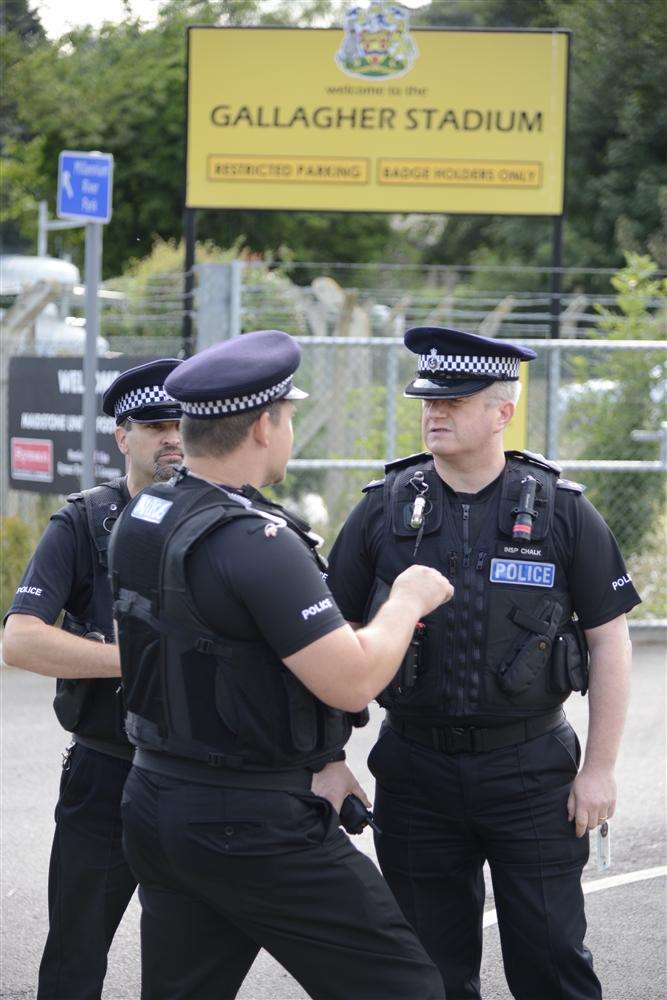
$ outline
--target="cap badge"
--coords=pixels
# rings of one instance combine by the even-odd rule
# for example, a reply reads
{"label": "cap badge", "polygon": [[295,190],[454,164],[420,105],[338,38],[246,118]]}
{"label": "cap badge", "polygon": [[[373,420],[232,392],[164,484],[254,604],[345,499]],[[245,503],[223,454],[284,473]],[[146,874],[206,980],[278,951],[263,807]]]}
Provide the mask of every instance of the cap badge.
{"label": "cap badge", "polygon": [[446,360],[444,355],[439,355],[435,347],[431,349],[430,353],[427,357],[424,366],[426,370],[434,372],[441,370],[445,370],[445,364]]}

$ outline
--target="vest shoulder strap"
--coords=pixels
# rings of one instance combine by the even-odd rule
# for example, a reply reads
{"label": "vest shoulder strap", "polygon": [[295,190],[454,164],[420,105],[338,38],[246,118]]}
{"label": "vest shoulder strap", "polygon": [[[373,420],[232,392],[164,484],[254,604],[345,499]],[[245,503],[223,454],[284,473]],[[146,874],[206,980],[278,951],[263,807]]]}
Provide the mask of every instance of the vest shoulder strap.
{"label": "vest shoulder strap", "polygon": [[560,475],[561,467],[556,463],[549,460],[539,453],[534,453],[529,451],[511,450],[506,452],[507,459],[513,459],[534,465],[547,471]]}
{"label": "vest shoulder strap", "polygon": [[579,494],[583,494],[587,487],[583,484],[567,479],[559,478],[556,483],[556,488],[565,490]]}
{"label": "vest shoulder strap", "polygon": [[67,501],[74,503],[83,503],[86,517],[87,526],[101,565],[106,568],[107,564],[107,552],[109,537],[113,524],[122,511],[126,504],[127,496],[125,487],[126,477],[121,477],[87,490],[68,495]]}
{"label": "vest shoulder strap", "polygon": [[424,452],[422,453],[416,453],[393,461],[385,464],[385,473],[396,471],[400,471],[401,469],[420,464],[433,458],[429,453]]}
{"label": "vest shoulder strap", "polygon": [[385,486],[386,479],[384,478],[371,481],[362,488],[362,493],[367,493],[374,489]]}

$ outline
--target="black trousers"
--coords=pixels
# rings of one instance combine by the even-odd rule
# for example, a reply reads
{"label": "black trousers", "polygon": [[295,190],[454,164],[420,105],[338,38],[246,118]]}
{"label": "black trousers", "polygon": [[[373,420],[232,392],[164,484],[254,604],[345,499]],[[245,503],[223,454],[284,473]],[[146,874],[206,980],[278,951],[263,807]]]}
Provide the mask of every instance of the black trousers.
{"label": "black trousers", "polygon": [[134,767],[126,784],[123,802],[124,840],[128,860],[140,882],[142,910],[142,1000],[230,1000],[235,996],[260,947],[266,948],[316,1000],[440,1000],[446,995],[439,976],[374,865],[353,847],[338,826],[336,814],[327,801],[310,793],[230,789],[189,783]]}
{"label": "black trousers", "polygon": [[377,782],[375,816],[382,833],[375,839],[380,866],[400,906],[444,978],[448,1000],[479,1000],[484,892],[483,866],[488,859],[492,877],[505,972],[512,995],[519,1000],[600,1000],[601,991],[584,938],[586,929],[581,873],[589,852],[588,836],[578,840],[567,818],[566,804],[581,752],[573,729],[565,722],[556,729],[526,743],[487,753],[447,755],[410,741],[385,725],[368,761]]}
{"label": "black trousers", "polygon": [[75,744],[61,779],[60,794],[55,813],[56,825],[49,868],[49,931],[39,970],[38,1000],[100,1000],[107,966],[107,954],[116,930],[136,886],[136,881],[123,857],[120,806],[123,787],[132,763]]}

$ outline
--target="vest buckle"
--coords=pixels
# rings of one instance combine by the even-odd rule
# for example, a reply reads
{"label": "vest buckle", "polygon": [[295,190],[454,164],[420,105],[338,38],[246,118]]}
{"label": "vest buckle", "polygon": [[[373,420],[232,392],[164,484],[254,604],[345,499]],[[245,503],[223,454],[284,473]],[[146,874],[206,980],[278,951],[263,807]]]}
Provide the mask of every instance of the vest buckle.
{"label": "vest buckle", "polygon": [[220,767],[224,765],[225,760],[225,756],[221,754],[210,752],[207,757],[207,762],[210,766],[215,767]]}
{"label": "vest buckle", "polygon": [[203,637],[199,637],[196,641],[195,646],[195,650],[203,654],[211,654],[214,644],[212,640]]}

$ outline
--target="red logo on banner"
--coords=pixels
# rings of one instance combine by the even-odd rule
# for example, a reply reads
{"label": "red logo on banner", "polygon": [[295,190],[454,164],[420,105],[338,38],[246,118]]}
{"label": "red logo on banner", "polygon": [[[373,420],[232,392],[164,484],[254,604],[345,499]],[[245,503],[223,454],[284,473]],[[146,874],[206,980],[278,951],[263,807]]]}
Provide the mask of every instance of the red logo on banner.
{"label": "red logo on banner", "polygon": [[53,440],[47,439],[11,438],[11,479],[46,482],[53,482]]}

